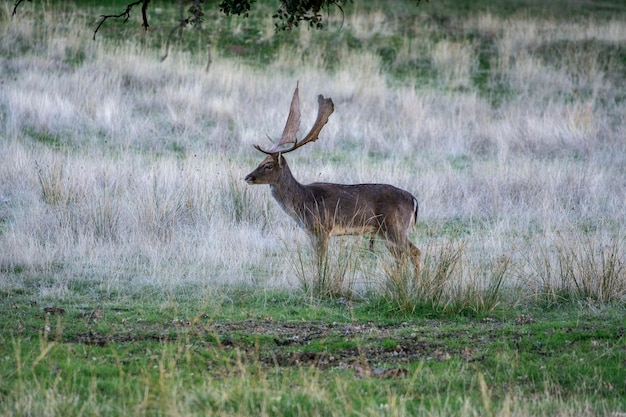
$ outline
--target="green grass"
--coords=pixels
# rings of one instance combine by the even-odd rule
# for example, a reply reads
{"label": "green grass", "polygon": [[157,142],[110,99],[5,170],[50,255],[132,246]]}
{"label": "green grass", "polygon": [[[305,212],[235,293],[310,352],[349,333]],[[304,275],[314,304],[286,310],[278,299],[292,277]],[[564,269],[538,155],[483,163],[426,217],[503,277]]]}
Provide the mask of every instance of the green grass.
{"label": "green grass", "polygon": [[[498,414],[507,407],[533,414],[532,405],[510,403],[528,397],[542,404],[541,413],[549,414],[551,401],[575,413],[582,406],[599,415],[626,407],[626,400],[618,394],[626,389],[624,309],[622,305],[591,310],[572,306],[557,310],[536,308],[501,311],[490,317],[478,318],[439,314],[390,316],[366,301],[349,305],[329,301],[311,304],[293,292],[224,288],[218,292],[196,291],[196,299],[171,293],[169,298],[139,295],[132,300],[88,294],[78,287],[71,299],[33,302],[37,297],[32,289],[3,292],[0,303],[0,357],[3,363],[0,372],[0,411],[4,415],[38,414],[44,411],[53,415],[123,415],[136,412],[154,415],[199,415],[207,413],[222,415],[317,415],[374,415],[401,412],[465,414],[468,406],[475,414]],[[44,313],[46,307],[63,308],[63,313]],[[384,370],[399,370],[378,378]]]}

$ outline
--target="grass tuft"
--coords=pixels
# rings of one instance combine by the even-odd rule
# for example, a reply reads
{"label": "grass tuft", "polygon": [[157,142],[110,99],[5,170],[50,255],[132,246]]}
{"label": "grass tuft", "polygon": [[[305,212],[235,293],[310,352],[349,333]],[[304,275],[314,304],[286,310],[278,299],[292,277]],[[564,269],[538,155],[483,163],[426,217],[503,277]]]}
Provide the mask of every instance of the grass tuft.
{"label": "grass tuft", "polygon": [[358,296],[357,287],[362,271],[361,265],[367,254],[358,248],[359,241],[350,241],[346,239],[333,239],[329,249],[319,262],[307,246],[306,250],[299,246],[296,248],[297,257],[292,263],[301,287],[305,294],[313,300],[334,299],[351,300]]}
{"label": "grass tuft", "polygon": [[583,232],[570,234],[566,240],[560,232],[551,240],[549,245],[544,245],[530,261],[536,286],[537,296],[544,299],[548,302],[559,304],[566,302],[600,304],[621,303],[626,297],[626,266],[623,259],[624,241],[618,237],[614,236],[606,240],[596,235]]}

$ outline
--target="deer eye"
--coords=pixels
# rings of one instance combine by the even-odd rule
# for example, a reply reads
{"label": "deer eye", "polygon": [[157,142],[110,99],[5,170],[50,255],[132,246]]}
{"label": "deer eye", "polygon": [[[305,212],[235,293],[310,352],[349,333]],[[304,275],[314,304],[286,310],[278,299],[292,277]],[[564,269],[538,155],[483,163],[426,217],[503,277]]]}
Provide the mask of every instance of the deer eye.
{"label": "deer eye", "polygon": [[264,169],[266,170],[270,170],[273,169],[273,164],[271,163],[267,163],[264,165]]}

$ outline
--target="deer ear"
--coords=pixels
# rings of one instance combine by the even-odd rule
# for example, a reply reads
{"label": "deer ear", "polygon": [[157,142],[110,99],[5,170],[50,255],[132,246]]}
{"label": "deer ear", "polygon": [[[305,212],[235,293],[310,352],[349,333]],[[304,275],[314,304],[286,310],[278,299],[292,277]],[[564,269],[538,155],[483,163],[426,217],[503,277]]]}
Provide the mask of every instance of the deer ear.
{"label": "deer ear", "polygon": [[278,155],[278,164],[281,169],[283,168],[283,160],[284,160],[282,156],[282,153],[279,152]]}

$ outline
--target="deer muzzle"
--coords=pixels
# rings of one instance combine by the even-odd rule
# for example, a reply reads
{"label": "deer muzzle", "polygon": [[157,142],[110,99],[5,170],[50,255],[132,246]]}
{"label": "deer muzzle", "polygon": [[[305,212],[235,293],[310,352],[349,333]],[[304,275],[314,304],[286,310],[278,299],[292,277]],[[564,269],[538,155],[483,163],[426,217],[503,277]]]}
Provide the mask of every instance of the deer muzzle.
{"label": "deer muzzle", "polygon": [[249,184],[255,184],[256,182],[256,177],[252,174],[248,174],[243,180]]}

